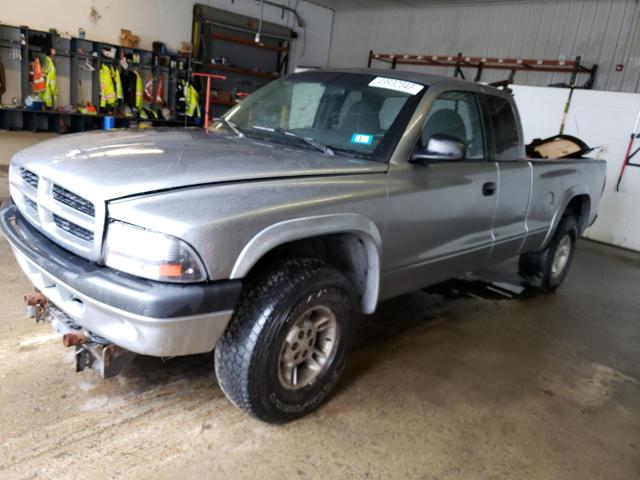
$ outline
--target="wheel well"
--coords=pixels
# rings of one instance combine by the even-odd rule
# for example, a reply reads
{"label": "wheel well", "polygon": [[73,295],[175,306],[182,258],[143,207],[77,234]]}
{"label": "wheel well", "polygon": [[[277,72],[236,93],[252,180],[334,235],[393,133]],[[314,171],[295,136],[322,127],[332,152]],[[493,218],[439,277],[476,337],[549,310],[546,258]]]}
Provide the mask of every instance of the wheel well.
{"label": "wheel well", "polygon": [[363,313],[372,313],[375,309],[377,303],[379,282],[379,263],[377,250],[372,240],[364,238],[356,233],[337,233],[291,241],[274,248],[261,258],[251,269],[247,275],[251,275],[257,271],[267,268],[275,261],[286,258],[297,257],[315,258],[326,262],[345,274],[355,287]]}
{"label": "wheel well", "polygon": [[571,216],[575,216],[579,234],[582,234],[587,227],[590,210],[590,197],[585,194],[575,196],[571,199],[564,212],[562,217]]}

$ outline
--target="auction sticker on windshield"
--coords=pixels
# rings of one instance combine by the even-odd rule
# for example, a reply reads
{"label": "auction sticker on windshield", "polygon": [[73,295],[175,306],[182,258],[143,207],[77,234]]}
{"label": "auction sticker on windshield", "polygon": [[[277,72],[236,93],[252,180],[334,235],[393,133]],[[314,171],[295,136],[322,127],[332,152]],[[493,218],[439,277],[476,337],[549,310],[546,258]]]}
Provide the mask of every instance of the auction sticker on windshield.
{"label": "auction sticker on windshield", "polygon": [[384,88],[401,92],[406,93],[411,95],[415,95],[423,90],[424,86],[416,83],[391,78],[381,77],[377,77],[369,83],[370,87]]}

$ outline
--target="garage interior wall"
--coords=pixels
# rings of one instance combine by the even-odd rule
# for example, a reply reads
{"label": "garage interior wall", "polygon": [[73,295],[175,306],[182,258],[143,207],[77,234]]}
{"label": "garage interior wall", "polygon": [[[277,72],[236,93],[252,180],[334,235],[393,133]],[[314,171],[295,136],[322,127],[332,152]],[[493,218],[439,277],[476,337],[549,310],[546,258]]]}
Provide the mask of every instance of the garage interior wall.
{"label": "garage interior wall", "polygon": [[[156,40],[164,42],[171,49],[178,49],[181,41],[191,41],[193,3],[199,3],[258,18],[260,14],[259,3],[254,0],[110,0],[56,0],[44,2],[40,0],[25,0],[15,1],[1,0],[0,21],[10,25],[27,25],[31,28],[48,31],[50,27],[77,37],[79,28],[85,28],[87,39],[119,44],[120,29],[125,27],[141,37],[140,48],[151,50],[151,43]],[[327,67],[333,11],[302,0],[288,1],[292,7],[296,7],[305,24],[305,29],[298,27],[292,14],[282,13],[282,9],[264,5],[264,20],[294,28],[299,34],[299,38],[293,42],[289,66],[291,71],[297,66]],[[2,101],[8,102],[13,96],[19,96],[19,63],[9,59],[9,49],[0,49],[0,55],[7,71],[8,90]],[[68,104],[68,72],[60,71],[58,77],[61,104]],[[96,8],[100,16],[95,23],[90,18],[90,7]],[[287,4],[287,0],[278,3]]]}
{"label": "garage interior wall", "polygon": [[[640,94],[589,90],[575,90],[566,122],[565,134],[577,136],[596,149],[589,156],[606,160],[607,166],[606,186],[601,202],[597,222],[584,233],[588,238],[633,250],[640,251],[640,215],[637,210],[640,203],[640,167],[627,167],[619,191],[615,189],[629,139],[629,135],[633,128],[640,109]],[[557,134],[563,118],[564,107],[569,93],[568,89],[527,86],[513,86],[514,96],[522,119],[525,141],[530,142],[536,138],[546,138]]]}
{"label": "garage interior wall", "polygon": [[[587,67],[597,62],[599,69],[595,89],[636,92],[640,87],[640,6],[636,0],[538,0],[515,2],[464,2],[417,7],[338,10],[335,14],[329,62],[330,67],[366,67],[369,50],[385,53],[456,55],[459,51],[468,56],[491,56],[520,58],[571,59],[580,54]],[[546,86],[552,83],[569,82],[569,74],[528,73],[516,72],[515,84]],[[398,66],[403,69],[417,69],[443,75],[453,76],[453,68]],[[481,80],[488,82],[505,79],[509,72],[486,70]],[[474,72],[468,70],[467,78],[474,78]],[[618,64],[624,65],[622,71],[615,71]],[[382,68],[390,68],[385,63],[376,63]],[[587,80],[587,76],[580,76],[581,81]]]}

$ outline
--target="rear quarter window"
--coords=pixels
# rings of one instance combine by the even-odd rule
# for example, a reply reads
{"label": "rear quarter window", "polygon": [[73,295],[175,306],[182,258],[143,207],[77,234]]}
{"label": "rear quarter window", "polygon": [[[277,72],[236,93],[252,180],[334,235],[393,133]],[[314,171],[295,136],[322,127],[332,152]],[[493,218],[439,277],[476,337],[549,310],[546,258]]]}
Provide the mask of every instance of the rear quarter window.
{"label": "rear quarter window", "polygon": [[502,97],[487,94],[483,95],[487,109],[493,137],[493,141],[495,153],[495,160],[515,160],[519,159],[520,153],[520,143],[515,113],[510,102]]}

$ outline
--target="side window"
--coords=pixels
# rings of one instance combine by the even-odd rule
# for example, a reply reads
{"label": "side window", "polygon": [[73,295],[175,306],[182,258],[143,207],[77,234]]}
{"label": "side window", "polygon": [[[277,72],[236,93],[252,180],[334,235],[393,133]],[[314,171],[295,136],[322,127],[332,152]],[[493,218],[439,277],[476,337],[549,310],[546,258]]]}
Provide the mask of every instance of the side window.
{"label": "side window", "polygon": [[518,159],[520,146],[516,120],[514,112],[510,102],[503,98],[492,95],[484,95],[493,132],[493,140],[496,160],[513,160]]}
{"label": "side window", "polygon": [[474,160],[484,159],[485,153],[482,120],[474,92],[452,91],[440,95],[433,104],[426,118],[421,137],[422,146],[426,147],[429,138],[436,134],[442,134],[457,138],[467,145],[467,158]]}

